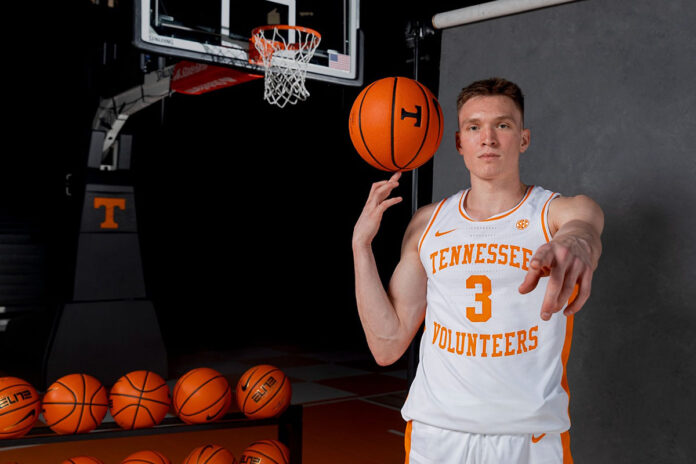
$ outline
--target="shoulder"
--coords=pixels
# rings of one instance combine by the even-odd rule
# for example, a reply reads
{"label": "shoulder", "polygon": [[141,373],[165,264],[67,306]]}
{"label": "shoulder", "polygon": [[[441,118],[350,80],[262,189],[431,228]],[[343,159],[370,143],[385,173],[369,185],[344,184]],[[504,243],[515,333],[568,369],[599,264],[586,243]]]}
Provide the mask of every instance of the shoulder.
{"label": "shoulder", "polygon": [[417,250],[418,242],[424,233],[430,222],[433,216],[446,201],[446,199],[441,201],[424,206],[417,210],[412,217],[409,223],[404,236],[403,245],[403,249],[413,249]]}
{"label": "shoulder", "polygon": [[552,234],[562,227],[566,223],[574,220],[578,220],[589,223],[595,227],[600,233],[603,228],[604,222],[604,214],[598,203],[588,196],[584,195],[579,195],[570,197],[562,196],[558,196],[550,202],[548,213],[549,223]]}

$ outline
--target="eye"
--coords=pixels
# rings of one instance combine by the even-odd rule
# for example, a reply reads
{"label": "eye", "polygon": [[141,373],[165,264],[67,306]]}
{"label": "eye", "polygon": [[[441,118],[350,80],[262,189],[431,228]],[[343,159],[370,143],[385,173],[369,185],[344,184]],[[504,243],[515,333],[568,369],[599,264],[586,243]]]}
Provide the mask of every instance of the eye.
{"label": "eye", "polygon": [[508,123],[499,123],[498,127],[502,128],[507,129],[511,127]]}
{"label": "eye", "polygon": [[476,125],[471,125],[467,127],[467,130],[470,131],[474,131],[478,130],[479,127]]}

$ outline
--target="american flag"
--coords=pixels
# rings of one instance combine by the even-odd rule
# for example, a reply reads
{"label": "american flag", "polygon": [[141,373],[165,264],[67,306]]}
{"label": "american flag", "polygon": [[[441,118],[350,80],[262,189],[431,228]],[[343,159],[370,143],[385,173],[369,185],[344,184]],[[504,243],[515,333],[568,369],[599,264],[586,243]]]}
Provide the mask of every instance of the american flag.
{"label": "american flag", "polygon": [[338,70],[349,71],[350,69],[350,56],[329,50],[328,52],[329,56],[329,68]]}

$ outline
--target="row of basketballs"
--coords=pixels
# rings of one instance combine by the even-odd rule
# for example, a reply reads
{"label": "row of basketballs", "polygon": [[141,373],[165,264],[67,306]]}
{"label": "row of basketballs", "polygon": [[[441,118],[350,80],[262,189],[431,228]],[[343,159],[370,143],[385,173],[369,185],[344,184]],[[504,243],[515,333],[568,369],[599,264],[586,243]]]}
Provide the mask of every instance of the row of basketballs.
{"label": "row of basketballs", "polygon": [[[232,400],[232,391],[228,380],[216,370],[204,366],[190,370],[178,379],[171,394],[169,387],[163,378],[155,372],[144,370],[133,371],[121,377],[108,392],[99,380],[85,373],[70,374],[57,379],[41,397],[30,383],[15,377],[0,377],[0,439],[15,438],[25,435],[31,429],[41,413],[47,426],[59,434],[87,433],[100,425],[108,409],[119,427],[127,430],[150,427],[159,424],[170,410],[186,424],[201,424],[217,421],[229,411]],[[264,419],[278,416],[289,406],[292,392],[289,380],[281,370],[271,365],[261,364],[248,369],[239,380],[236,387],[236,400],[240,411],[249,419]]]}
{"label": "row of basketballs", "polygon": [[[239,463],[268,464],[289,464],[289,449],[282,442],[275,440],[260,440],[252,443],[242,452]],[[235,457],[227,448],[214,444],[208,444],[196,448],[190,452],[184,460],[182,464],[237,464]],[[151,450],[143,450],[131,454],[121,461],[121,464],[172,464],[171,460],[159,451]],[[98,458],[91,456],[76,456],[65,460],[60,464],[104,464]]]}

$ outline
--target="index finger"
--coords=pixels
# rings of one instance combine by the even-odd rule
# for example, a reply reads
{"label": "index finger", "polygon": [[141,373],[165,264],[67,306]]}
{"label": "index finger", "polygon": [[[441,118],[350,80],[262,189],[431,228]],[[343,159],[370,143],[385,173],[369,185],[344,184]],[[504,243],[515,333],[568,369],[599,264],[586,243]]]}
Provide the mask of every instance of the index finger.
{"label": "index finger", "polygon": [[525,294],[531,292],[538,284],[540,278],[549,276],[554,257],[550,249],[546,248],[540,248],[532,258],[526,275],[522,283],[518,289],[520,293]]}

